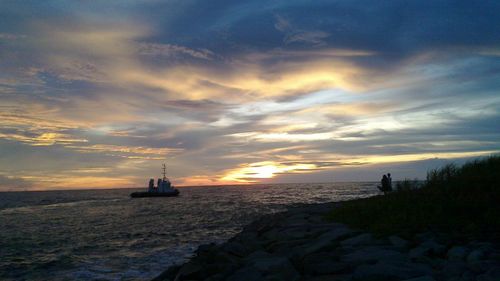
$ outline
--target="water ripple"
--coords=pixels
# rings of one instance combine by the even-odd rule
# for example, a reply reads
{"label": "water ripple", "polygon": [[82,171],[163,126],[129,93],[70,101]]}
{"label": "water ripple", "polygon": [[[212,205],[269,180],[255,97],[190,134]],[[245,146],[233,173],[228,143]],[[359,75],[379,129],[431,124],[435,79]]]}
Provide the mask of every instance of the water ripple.
{"label": "water ripple", "polygon": [[34,279],[39,280],[87,280],[91,279],[112,280],[147,280],[155,276],[171,264],[181,262],[189,257],[199,244],[211,242],[221,242],[235,234],[258,215],[283,210],[290,204],[335,201],[374,195],[377,191],[373,183],[338,183],[334,184],[294,184],[182,188],[179,198],[153,198],[131,199],[127,196],[133,190],[98,190],[1,193],[0,200],[0,280]]}

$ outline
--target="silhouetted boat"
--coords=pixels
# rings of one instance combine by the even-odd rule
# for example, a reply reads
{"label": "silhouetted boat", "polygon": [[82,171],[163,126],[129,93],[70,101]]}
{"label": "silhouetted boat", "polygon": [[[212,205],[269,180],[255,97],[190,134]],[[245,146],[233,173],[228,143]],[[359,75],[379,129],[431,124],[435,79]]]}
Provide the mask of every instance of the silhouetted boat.
{"label": "silhouetted boat", "polygon": [[129,195],[133,198],[152,197],[171,197],[178,196],[179,194],[179,192],[176,188],[174,191],[170,192],[161,192],[156,193],[148,192],[134,192]]}
{"label": "silhouetted boat", "polygon": [[154,186],[154,179],[150,179],[149,183],[148,192],[134,192],[129,195],[133,198],[152,197],[169,197],[178,196],[180,192],[176,189],[174,187],[166,176],[166,166],[167,165],[163,164],[163,177],[161,180],[159,177],[157,186]]}

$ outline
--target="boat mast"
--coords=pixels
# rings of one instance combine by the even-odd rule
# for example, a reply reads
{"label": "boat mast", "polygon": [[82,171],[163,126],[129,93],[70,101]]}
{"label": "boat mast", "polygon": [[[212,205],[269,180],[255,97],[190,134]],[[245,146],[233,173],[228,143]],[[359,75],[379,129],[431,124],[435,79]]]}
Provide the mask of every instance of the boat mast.
{"label": "boat mast", "polygon": [[166,179],[166,165],[164,162],[162,166],[163,172],[163,181],[167,180]]}

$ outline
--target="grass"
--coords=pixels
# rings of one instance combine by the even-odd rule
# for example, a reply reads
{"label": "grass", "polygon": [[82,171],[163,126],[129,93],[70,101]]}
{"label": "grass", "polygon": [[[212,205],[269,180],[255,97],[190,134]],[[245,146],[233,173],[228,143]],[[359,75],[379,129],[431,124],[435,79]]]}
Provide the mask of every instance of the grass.
{"label": "grass", "polygon": [[500,240],[500,156],[496,155],[466,163],[461,167],[451,164],[428,172],[426,181],[422,183],[406,180],[396,186],[397,191],[384,196],[377,196],[369,198],[343,202],[341,206],[332,211],[327,217],[332,220],[337,221],[381,235],[396,234],[406,237],[410,237],[417,233],[429,231],[448,234],[459,239],[483,239]]}

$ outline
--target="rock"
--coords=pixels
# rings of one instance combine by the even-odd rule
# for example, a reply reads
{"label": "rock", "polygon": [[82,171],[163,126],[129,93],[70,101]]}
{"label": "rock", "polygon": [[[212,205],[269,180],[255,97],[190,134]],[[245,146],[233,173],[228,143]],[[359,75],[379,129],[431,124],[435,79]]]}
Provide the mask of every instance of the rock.
{"label": "rock", "polygon": [[425,276],[424,276],[408,279],[402,281],[435,281],[435,280],[432,276],[427,275]]}
{"label": "rock", "polygon": [[413,259],[413,260],[418,262],[419,263],[427,264],[433,268],[437,268],[435,269],[441,268],[449,261],[438,257],[431,257],[423,256],[416,259]]}
{"label": "rock", "polygon": [[279,233],[280,239],[281,240],[297,239],[301,239],[305,238],[309,236],[313,236],[315,232],[310,228],[306,225],[305,225],[301,227],[289,228],[284,230]]}
{"label": "rock", "polygon": [[308,239],[302,239],[298,240],[292,240],[286,241],[278,240],[275,242],[268,245],[265,249],[270,252],[276,254],[284,256],[287,256],[291,254],[291,249],[299,247],[311,241]]}
{"label": "rock", "polygon": [[400,252],[394,250],[388,249],[378,246],[368,246],[358,249],[351,253],[344,255],[340,258],[341,261],[349,263],[359,263],[376,261],[383,260],[405,260],[406,256]]}
{"label": "rock", "polygon": [[[160,274],[160,275],[153,279],[151,280],[154,281],[167,281],[174,280],[181,266],[175,265],[170,267],[165,271]],[[89,277],[90,279],[90,276]]]}
{"label": "rock", "polygon": [[299,214],[293,215],[285,219],[286,225],[300,225],[307,224],[309,215],[301,213]]}
{"label": "rock", "polygon": [[317,215],[313,215],[308,218],[309,223],[318,224],[324,222],[325,222],[325,218],[322,216]]}
{"label": "rock", "polygon": [[250,267],[245,267],[239,270],[238,270],[231,275],[227,278],[227,281],[249,281],[262,280],[263,276],[259,271],[254,268]]}
{"label": "rock", "polygon": [[490,268],[486,273],[479,275],[476,277],[476,281],[496,281],[500,280],[500,267],[492,267],[494,268]]}
{"label": "rock", "polygon": [[279,239],[278,236],[278,230],[277,228],[273,228],[265,232],[261,235],[264,240],[273,241],[277,241]]}
{"label": "rock", "polygon": [[459,278],[467,269],[466,265],[464,262],[458,261],[447,261],[441,269],[441,272],[442,276],[446,277],[446,279],[455,278]]}
{"label": "rock", "polygon": [[357,235],[357,236],[346,239],[340,242],[341,245],[345,247],[351,247],[368,244],[372,242],[373,242],[373,240],[372,235],[368,233],[364,233],[364,234]]}
{"label": "rock", "polygon": [[284,257],[266,257],[268,258],[254,259],[251,263],[251,267],[257,270],[265,276],[266,276],[265,280],[299,280],[300,276],[288,259]]}
{"label": "rock", "polygon": [[425,265],[420,264],[394,261],[389,262],[385,261],[383,262],[378,262],[375,264],[366,264],[358,266],[355,270],[353,276],[353,280],[385,280],[383,281],[401,280],[424,276],[432,274],[432,269]]}
{"label": "rock", "polygon": [[435,238],[435,235],[433,233],[429,232],[423,232],[425,233],[420,233],[415,235],[415,237],[419,242],[423,242],[436,239]]}
{"label": "rock", "polygon": [[317,253],[306,256],[300,264],[302,265],[301,271],[307,275],[322,275],[338,273],[343,272],[351,268],[350,264],[342,262],[336,260],[336,255],[329,252],[325,253]]}
{"label": "rock", "polygon": [[330,281],[334,280],[335,281],[350,281],[352,280],[352,276],[349,274],[333,274],[331,275],[323,275],[311,277],[307,277],[302,280],[307,281]]}
{"label": "rock", "polygon": [[486,255],[494,250],[494,246],[492,243],[488,242],[485,242],[473,241],[469,243],[469,247],[473,249],[475,249],[482,250],[485,254]]}
{"label": "rock", "polygon": [[468,269],[469,269],[477,273],[483,273],[487,271],[491,268],[498,267],[500,267],[500,260],[482,260],[480,261],[472,262],[468,262],[467,265]]}
{"label": "rock", "polygon": [[485,254],[484,251],[480,250],[481,249],[477,249],[472,251],[468,254],[466,259],[468,263],[473,263],[479,261],[484,258]]}
{"label": "rock", "polygon": [[393,235],[388,238],[391,244],[395,247],[399,249],[405,249],[409,246],[409,242],[407,240],[403,239],[398,236],[394,235]]}
{"label": "rock", "polygon": [[467,255],[467,250],[465,247],[459,246],[455,246],[451,248],[450,248],[447,254],[448,259],[454,261],[464,260],[464,259]]}
{"label": "rock", "polygon": [[347,226],[340,224],[318,224],[318,225],[306,223],[304,224],[289,226],[283,228],[279,230],[279,232],[275,234],[277,240],[287,240],[302,239],[317,236],[326,232],[333,229],[340,228],[344,228]]}
{"label": "rock", "polygon": [[202,278],[201,273],[204,269],[204,267],[200,264],[192,262],[188,262],[181,267],[175,278],[175,280],[181,280],[198,279]]}
{"label": "rock", "polygon": [[204,281],[221,281],[226,280],[227,276],[226,275],[228,274],[224,274],[220,273],[221,274],[215,274],[211,276],[208,278],[204,279]]}
{"label": "rock", "polygon": [[432,254],[437,255],[444,255],[446,250],[446,246],[439,243],[433,240],[430,240],[423,242],[421,245],[430,249]]}
{"label": "rock", "polygon": [[244,259],[249,261],[264,258],[272,257],[273,255],[267,252],[262,250],[258,250],[258,251],[253,252],[247,256]]}
{"label": "rock", "polygon": [[274,257],[269,257],[257,259],[254,259],[251,263],[252,266],[262,272],[268,272],[277,271],[283,268],[287,267],[292,266],[289,260],[285,257],[278,257],[272,256]]}
{"label": "rock", "polygon": [[301,276],[300,275],[293,267],[291,267],[269,275],[265,277],[264,281],[279,281],[286,280],[295,281],[299,280]]}
{"label": "rock", "polygon": [[439,255],[444,254],[446,248],[445,246],[438,243],[433,240],[427,240],[429,241],[425,241],[418,246],[414,248],[409,251],[408,256],[413,259],[417,259],[423,257],[423,256],[434,255]]}
{"label": "rock", "polygon": [[338,239],[347,235],[352,234],[350,233],[354,232],[345,226],[334,228],[334,229],[325,233],[314,239],[309,243],[303,245],[303,246],[295,248],[292,255],[296,259],[300,259],[307,255],[318,251],[332,245],[332,241],[333,242]]}
{"label": "rock", "polygon": [[472,272],[468,271],[467,271],[463,273],[460,279],[462,281],[473,281],[475,280],[475,276]]}
{"label": "rock", "polygon": [[228,242],[222,245],[222,250],[228,253],[236,256],[241,257],[245,256],[247,254],[247,250],[242,244],[235,242]]}
{"label": "rock", "polygon": [[228,240],[231,242],[237,242],[244,245],[247,249],[256,249],[261,247],[262,242],[258,237],[258,236],[256,232],[241,232],[236,236],[232,239]]}
{"label": "rock", "polygon": [[215,243],[211,243],[209,244],[204,244],[199,246],[195,252],[198,255],[202,255],[208,253],[212,253],[218,251],[218,248]]}

